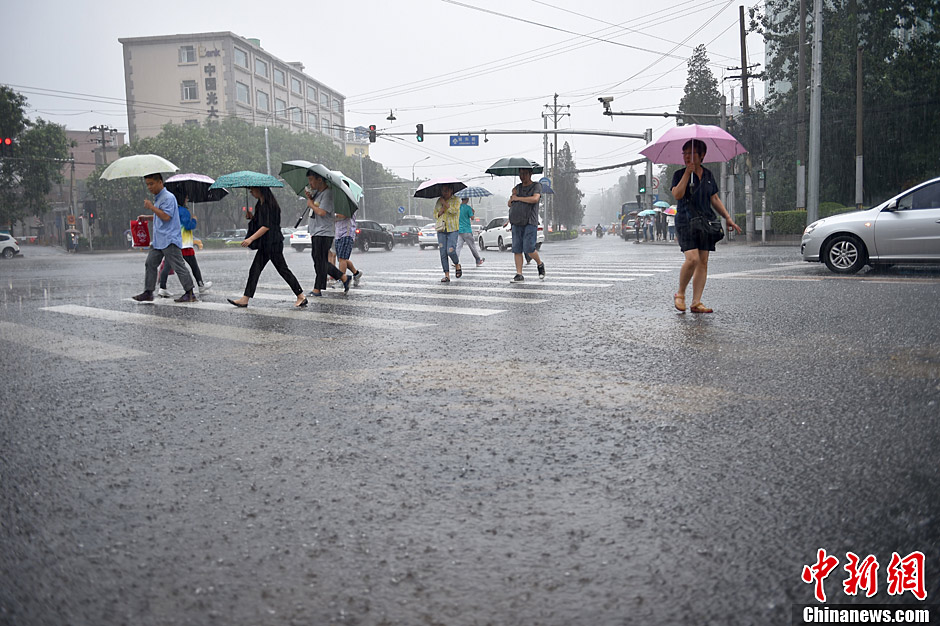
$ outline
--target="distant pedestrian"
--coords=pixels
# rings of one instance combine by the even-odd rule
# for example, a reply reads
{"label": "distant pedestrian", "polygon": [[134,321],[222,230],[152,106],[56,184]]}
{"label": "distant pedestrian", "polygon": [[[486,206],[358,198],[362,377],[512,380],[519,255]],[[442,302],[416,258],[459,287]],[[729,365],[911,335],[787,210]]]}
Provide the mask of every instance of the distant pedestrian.
{"label": "distant pedestrian", "polygon": [[[177,200],[180,218],[182,246],[181,251],[183,258],[190,267],[198,288],[200,295],[211,289],[212,281],[204,282],[198,262],[196,261],[193,230],[197,227],[198,221],[187,208],[188,200],[181,192],[173,192]],[[164,261],[159,276],[159,289],[157,294],[162,297],[170,297],[167,287],[167,282],[170,271],[169,265]]]}
{"label": "distant pedestrian", "polygon": [[461,199],[461,203],[459,209],[459,222],[458,239],[456,251],[458,258],[465,243],[469,248],[476,261],[476,265],[480,266],[485,260],[480,254],[477,248],[472,229],[472,219],[474,215],[474,209],[469,203],[469,198],[466,197]]}
{"label": "distant pedestrian", "polygon": [[250,193],[257,201],[253,211],[248,211],[249,223],[248,233],[240,246],[256,250],[243,296],[237,299],[228,299],[229,303],[241,308],[247,307],[250,299],[254,296],[260,276],[266,264],[270,261],[281,276],[287,283],[296,297],[295,307],[305,307],[308,303],[303,294],[303,290],[297,279],[288,266],[283,254],[283,233],[281,229],[281,212],[278,202],[268,187],[250,187]]}
{"label": "distant pedestrian", "polygon": [[667,215],[667,224],[668,238],[670,242],[675,240],[675,215]]}
{"label": "distant pedestrian", "polygon": [[336,214],[334,226],[335,234],[334,246],[338,269],[345,278],[347,269],[351,272],[354,286],[358,287],[362,276],[362,272],[356,268],[350,259],[355,239],[357,225],[355,219],[351,216],[348,217]]}
{"label": "distant pedestrian", "polygon": [[145,200],[144,205],[151,213],[138,216],[138,221],[153,219],[153,242],[145,263],[145,290],[132,298],[138,302],[153,302],[153,294],[157,281],[157,270],[162,259],[166,258],[178,276],[185,292],[176,302],[196,302],[196,297],[193,292],[194,283],[181,254],[182,238],[177,200],[164,186],[162,174],[156,173],[145,176],[144,180],[149,192],[154,195],[154,201]]}
{"label": "distant pedestrian", "polygon": [[713,209],[726,219],[728,228],[741,232],[719,198],[719,189],[712,173],[701,165],[707,150],[706,144],[699,140],[689,140],[683,147],[683,157],[686,167],[675,172],[672,183],[671,194],[678,202],[675,222],[677,239],[686,259],[680,270],[678,291],[674,296],[674,306],[681,311],[686,311],[685,293],[690,280],[693,287],[693,302],[689,310],[694,313],[711,313],[712,309],[702,304],[701,300],[707,278],[708,253],[715,250],[715,240],[711,235],[692,229],[691,218],[707,218],[713,216]]}
{"label": "distant pedestrian", "polygon": [[524,282],[524,277],[522,273],[523,261],[523,254],[527,255],[536,261],[539,278],[545,279],[545,267],[536,248],[539,221],[538,210],[541,193],[541,183],[532,181],[532,170],[527,168],[520,168],[519,173],[521,182],[513,188],[512,194],[508,202],[509,210],[509,220],[512,227],[512,249],[514,256],[516,273],[511,282]]}
{"label": "distant pedestrian", "polygon": [[442,283],[450,283],[450,268],[449,261],[453,261],[456,279],[463,275],[457,252],[457,245],[459,230],[459,218],[460,212],[458,199],[454,196],[454,185],[444,184],[441,188],[441,195],[435,204],[434,215],[442,267],[445,275],[441,280]]}
{"label": "distant pedestrian", "polygon": [[333,193],[325,178],[313,171],[307,170],[308,187],[304,191],[311,214],[308,227],[311,241],[311,252],[316,274],[315,283],[311,295],[321,298],[323,289],[327,288],[327,277],[330,276],[343,283],[344,293],[348,293],[353,278],[347,278],[329,260],[329,252],[335,236],[335,214],[333,200]]}

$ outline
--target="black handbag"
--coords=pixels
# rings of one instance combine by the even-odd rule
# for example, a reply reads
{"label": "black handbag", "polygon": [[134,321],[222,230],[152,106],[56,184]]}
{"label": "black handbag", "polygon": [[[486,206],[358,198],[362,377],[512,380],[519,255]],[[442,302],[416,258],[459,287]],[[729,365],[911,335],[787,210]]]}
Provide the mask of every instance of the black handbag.
{"label": "black handbag", "polygon": [[709,239],[713,242],[717,242],[724,238],[725,234],[720,220],[710,205],[710,200],[707,196],[703,198],[701,190],[706,186],[700,182],[695,188],[692,195],[692,209],[693,217],[690,218],[690,229],[693,234],[701,235]]}

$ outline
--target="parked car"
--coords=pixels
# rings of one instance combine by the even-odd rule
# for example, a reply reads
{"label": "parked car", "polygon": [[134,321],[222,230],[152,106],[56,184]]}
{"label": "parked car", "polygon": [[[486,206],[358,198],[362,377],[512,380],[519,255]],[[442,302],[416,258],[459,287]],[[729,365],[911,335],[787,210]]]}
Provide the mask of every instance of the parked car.
{"label": "parked car", "polygon": [[832,216],[814,222],[805,228],[801,242],[801,252],[804,262],[824,262],[831,271],[842,274],[856,273],[867,264],[873,267],[882,267],[900,263],[923,263],[940,264],[940,177],[917,185],[870,209]]}
{"label": "parked car", "polygon": [[378,223],[368,220],[362,220],[358,222],[356,233],[356,244],[362,252],[366,252],[373,247],[383,247],[387,250],[391,251],[395,244],[394,236]]}
{"label": "parked car", "polygon": [[247,229],[237,229],[234,231],[226,231],[229,232],[233,232],[233,235],[225,239],[225,245],[230,246],[240,246],[242,242],[247,235]]}
{"label": "parked car", "polygon": [[231,230],[215,231],[206,237],[204,238],[207,240],[219,240],[224,241],[233,238],[237,232],[236,228]]}
{"label": "parked car", "polygon": [[380,224],[383,228],[389,232],[393,232],[395,228],[395,224],[384,223],[380,223]]}
{"label": "parked car", "polygon": [[421,228],[429,222],[433,222],[433,218],[430,218],[419,215],[404,215],[399,221],[399,225],[414,226]]}
{"label": "parked car", "polygon": [[307,227],[297,229],[290,235],[289,245],[297,252],[301,252],[312,246],[309,234]]}
{"label": "parked car", "polygon": [[414,226],[396,226],[392,231],[397,244],[418,245],[420,229]]}
{"label": "parked car", "polygon": [[19,245],[16,239],[10,235],[2,233],[0,233],[0,254],[4,258],[10,259],[21,252]]}
{"label": "parked car", "polygon": [[[512,231],[508,221],[508,217],[504,216],[491,220],[481,231],[478,238],[478,243],[481,250],[485,250],[488,247],[496,247],[503,252],[511,247],[512,239]],[[544,241],[543,225],[539,224],[537,232],[536,249],[539,249]]]}
{"label": "parked car", "polygon": [[429,247],[439,248],[439,245],[437,237],[436,224],[433,222],[426,225],[419,230],[419,247],[423,250]]}

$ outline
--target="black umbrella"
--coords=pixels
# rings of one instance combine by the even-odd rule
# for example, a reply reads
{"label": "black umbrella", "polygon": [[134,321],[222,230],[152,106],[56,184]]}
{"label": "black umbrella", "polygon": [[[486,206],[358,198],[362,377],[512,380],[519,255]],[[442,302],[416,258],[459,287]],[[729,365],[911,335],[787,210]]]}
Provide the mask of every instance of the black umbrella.
{"label": "black umbrella", "polygon": [[209,189],[215,180],[208,176],[191,173],[186,173],[173,176],[165,180],[165,187],[172,193],[188,198],[191,203],[214,202],[219,201],[230,193],[224,188]]}

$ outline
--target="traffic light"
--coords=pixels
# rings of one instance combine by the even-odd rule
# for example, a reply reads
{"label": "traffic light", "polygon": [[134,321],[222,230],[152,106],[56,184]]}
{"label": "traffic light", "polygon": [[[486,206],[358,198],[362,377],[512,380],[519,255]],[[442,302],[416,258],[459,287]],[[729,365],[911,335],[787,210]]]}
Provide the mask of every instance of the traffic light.
{"label": "traffic light", "polygon": [[5,155],[9,154],[14,140],[10,137],[5,136],[0,139],[0,154]]}
{"label": "traffic light", "polygon": [[372,144],[376,142],[376,126],[377,125],[373,124],[369,126],[369,140]]}
{"label": "traffic light", "polygon": [[641,194],[645,194],[647,191],[647,178],[645,174],[638,175],[638,192]]}
{"label": "traffic light", "polygon": [[88,217],[89,224],[93,224],[96,218],[97,213],[96,206],[96,200],[90,199],[84,201],[84,208],[87,213]]}
{"label": "traffic light", "polygon": [[758,192],[766,192],[766,170],[761,169],[756,173],[758,174],[757,189]]}
{"label": "traffic light", "polygon": [[424,128],[423,124],[416,124],[416,137],[418,142],[424,142]]}

